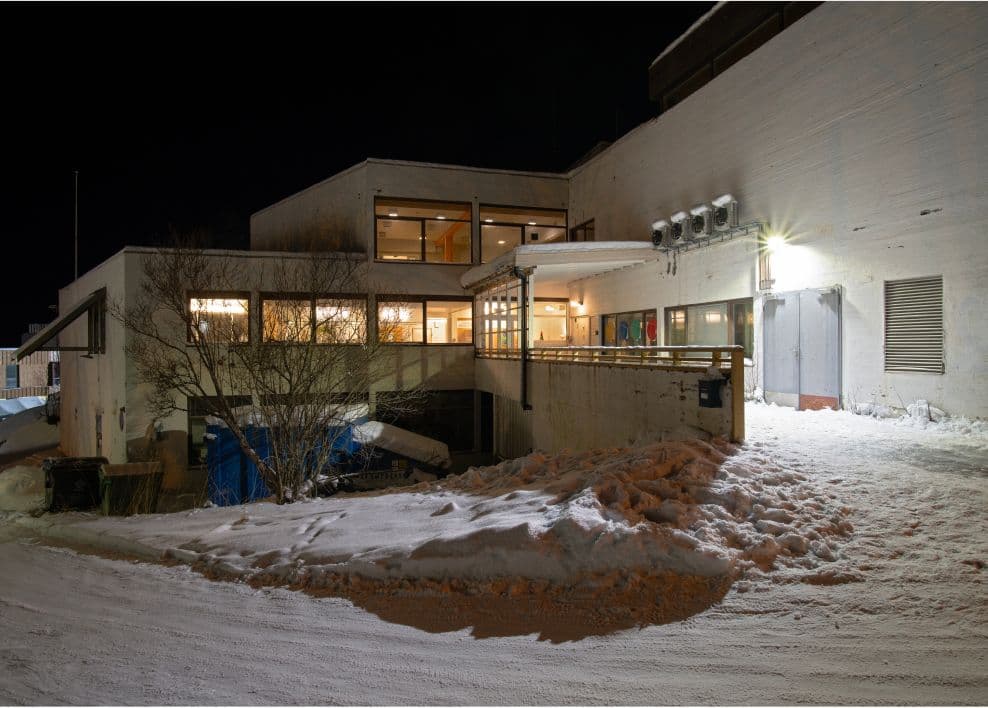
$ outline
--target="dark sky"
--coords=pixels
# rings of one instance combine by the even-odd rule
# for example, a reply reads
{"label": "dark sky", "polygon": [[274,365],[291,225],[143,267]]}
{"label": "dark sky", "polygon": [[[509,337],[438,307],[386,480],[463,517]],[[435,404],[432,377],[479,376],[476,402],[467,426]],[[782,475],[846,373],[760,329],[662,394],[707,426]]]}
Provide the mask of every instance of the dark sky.
{"label": "dark sky", "polygon": [[17,346],[29,322],[49,322],[59,289],[73,278],[73,170],[79,170],[79,272],[85,272],[124,246],[161,243],[170,229],[208,229],[218,247],[247,247],[249,214],[369,157],[547,171],[564,170],[600,140],[611,140],[654,115],[646,90],[648,63],[714,3],[555,3],[547,4],[139,3],[4,4],[3,85],[4,160],[2,202],[7,299],[0,320],[0,346]]}

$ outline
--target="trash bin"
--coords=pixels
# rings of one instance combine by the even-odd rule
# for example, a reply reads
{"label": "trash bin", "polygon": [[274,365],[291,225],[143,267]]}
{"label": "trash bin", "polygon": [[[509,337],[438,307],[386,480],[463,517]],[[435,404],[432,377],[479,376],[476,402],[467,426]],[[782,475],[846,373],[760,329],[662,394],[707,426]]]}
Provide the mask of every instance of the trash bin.
{"label": "trash bin", "polygon": [[127,516],[125,515],[155,513],[163,478],[161,462],[141,462],[143,463],[103,464],[99,471],[100,492],[102,501],[101,506],[103,515]]}
{"label": "trash bin", "polygon": [[100,489],[99,470],[101,465],[109,462],[105,457],[69,457],[65,458],[46,458],[41,465],[45,475],[45,507],[52,512],[67,510],[90,509],[100,505]]}

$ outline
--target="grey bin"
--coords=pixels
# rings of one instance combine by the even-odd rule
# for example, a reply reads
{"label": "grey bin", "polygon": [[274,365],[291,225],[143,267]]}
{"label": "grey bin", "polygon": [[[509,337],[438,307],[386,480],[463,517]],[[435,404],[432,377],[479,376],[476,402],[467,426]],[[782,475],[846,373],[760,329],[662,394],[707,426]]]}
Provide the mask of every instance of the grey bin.
{"label": "grey bin", "polygon": [[162,466],[160,462],[141,462],[121,464],[103,464],[99,471],[99,478],[102,502],[101,506],[102,514],[120,516],[155,513],[163,478]]}
{"label": "grey bin", "polygon": [[52,512],[71,510],[85,510],[100,506],[100,486],[99,473],[101,465],[108,463],[105,457],[67,457],[65,458],[46,458],[41,465],[45,475],[45,507]]}

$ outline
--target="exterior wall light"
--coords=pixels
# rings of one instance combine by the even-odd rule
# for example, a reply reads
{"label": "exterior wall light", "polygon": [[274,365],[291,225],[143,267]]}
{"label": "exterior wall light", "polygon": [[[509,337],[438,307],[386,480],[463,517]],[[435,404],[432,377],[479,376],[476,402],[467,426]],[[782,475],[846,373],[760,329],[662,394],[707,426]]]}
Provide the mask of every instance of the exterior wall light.
{"label": "exterior wall light", "polygon": [[780,234],[771,234],[766,239],[766,248],[769,252],[774,253],[780,250],[785,245],[786,241],[785,237]]}

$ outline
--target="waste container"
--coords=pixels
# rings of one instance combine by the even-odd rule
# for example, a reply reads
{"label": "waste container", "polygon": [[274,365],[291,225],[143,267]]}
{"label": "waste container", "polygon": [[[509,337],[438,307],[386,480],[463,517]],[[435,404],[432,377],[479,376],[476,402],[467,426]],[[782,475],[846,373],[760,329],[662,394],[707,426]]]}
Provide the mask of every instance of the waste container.
{"label": "waste container", "polygon": [[112,464],[102,464],[99,471],[102,515],[124,516],[126,515],[155,513],[163,477],[161,462],[142,462],[140,463]]}
{"label": "waste container", "polygon": [[45,506],[51,512],[67,510],[90,509],[100,505],[100,489],[99,470],[101,465],[109,462],[105,457],[69,457],[65,458],[46,458],[41,465],[45,475]]}

